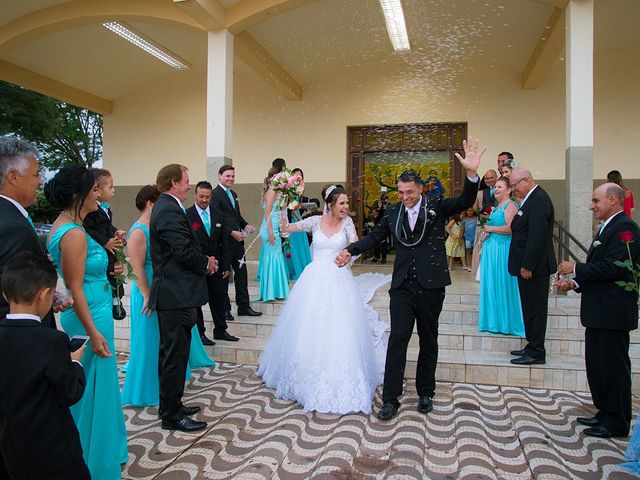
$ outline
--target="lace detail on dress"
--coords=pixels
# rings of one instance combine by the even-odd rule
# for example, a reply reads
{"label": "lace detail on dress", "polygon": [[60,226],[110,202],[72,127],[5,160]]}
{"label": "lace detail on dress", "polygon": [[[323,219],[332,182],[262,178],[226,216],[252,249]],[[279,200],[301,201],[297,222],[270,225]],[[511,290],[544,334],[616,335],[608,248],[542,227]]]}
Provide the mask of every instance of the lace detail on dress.
{"label": "lace detail on dress", "polygon": [[343,229],[347,235],[347,239],[349,244],[358,241],[358,237],[353,220],[349,217],[346,217],[343,221]]}

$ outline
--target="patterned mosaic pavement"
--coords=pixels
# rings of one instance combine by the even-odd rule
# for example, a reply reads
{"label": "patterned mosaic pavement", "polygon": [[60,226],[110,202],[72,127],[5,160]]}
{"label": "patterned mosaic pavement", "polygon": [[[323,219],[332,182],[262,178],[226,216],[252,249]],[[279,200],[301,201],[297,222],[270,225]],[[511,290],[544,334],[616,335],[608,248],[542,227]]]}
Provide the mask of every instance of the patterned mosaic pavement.
{"label": "patterned mosaic pavement", "polygon": [[[219,363],[214,369],[194,370],[192,379],[185,389],[185,403],[201,406],[204,410],[193,418],[209,422],[208,430],[195,434],[161,431],[156,408],[125,408],[129,445],[129,461],[123,471],[123,478],[170,480],[195,479],[384,479],[572,479],[632,479],[620,466],[627,440],[601,440],[582,436],[574,417],[593,415],[589,396],[583,393],[507,387],[439,383],[434,401],[434,410],[426,416],[416,412],[417,399],[413,383],[409,381],[399,416],[383,424],[373,416],[357,415],[337,416],[305,412],[295,403],[276,399],[255,374],[255,367]],[[374,414],[380,408],[379,390],[375,399]],[[640,407],[640,401],[634,398],[634,412]]]}

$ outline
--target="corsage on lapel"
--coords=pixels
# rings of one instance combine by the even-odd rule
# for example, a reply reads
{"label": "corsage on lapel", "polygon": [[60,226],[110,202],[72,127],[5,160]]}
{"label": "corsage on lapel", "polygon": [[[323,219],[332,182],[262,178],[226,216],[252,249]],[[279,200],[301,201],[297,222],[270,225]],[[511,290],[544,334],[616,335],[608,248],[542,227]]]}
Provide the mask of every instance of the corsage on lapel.
{"label": "corsage on lapel", "polygon": [[593,246],[594,248],[600,246],[602,244],[599,240],[596,240],[593,242]]}
{"label": "corsage on lapel", "polygon": [[522,210],[518,210],[517,213],[518,216],[522,216],[523,214]]}

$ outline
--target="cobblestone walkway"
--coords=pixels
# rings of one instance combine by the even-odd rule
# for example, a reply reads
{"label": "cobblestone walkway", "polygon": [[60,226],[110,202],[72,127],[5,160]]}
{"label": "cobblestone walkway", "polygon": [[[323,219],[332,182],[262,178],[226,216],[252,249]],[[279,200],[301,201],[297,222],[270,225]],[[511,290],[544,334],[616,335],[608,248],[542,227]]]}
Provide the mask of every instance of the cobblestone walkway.
{"label": "cobblestone walkway", "polygon": [[[416,412],[417,399],[413,382],[407,384],[399,415],[390,422],[382,423],[373,416],[360,414],[337,416],[305,412],[295,403],[276,399],[256,376],[254,367],[219,363],[214,369],[196,370],[185,391],[185,403],[202,406],[203,411],[194,418],[209,422],[208,429],[197,434],[161,431],[156,408],[125,408],[129,445],[129,461],[123,471],[123,479],[191,479],[384,479],[619,479],[632,478],[619,467],[627,440],[601,440],[582,436],[574,418],[593,415],[589,395],[579,393],[510,387],[439,383],[434,401],[434,411],[426,416]],[[374,414],[380,408],[379,391],[375,399]],[[640,403],[634,398],[634,412]]]}

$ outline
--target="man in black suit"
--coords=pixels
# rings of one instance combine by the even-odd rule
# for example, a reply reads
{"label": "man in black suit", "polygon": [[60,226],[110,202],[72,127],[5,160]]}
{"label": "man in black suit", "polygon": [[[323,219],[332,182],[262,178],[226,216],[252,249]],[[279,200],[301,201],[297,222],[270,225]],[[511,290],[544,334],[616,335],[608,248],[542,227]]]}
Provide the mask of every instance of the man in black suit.
{"label": "man in black suit", "polygon": [[416,386],[419,397],[418,412],[427,413],[433,409],[432,400],[435,390],[435,375],[438,353],[438,321],[445,295],[445,287],[451,283],[446,257],[444,228],[448,218],[469,208],[475,200],[479,179],[477,171],[484,148],[481,152],[476,141],[464,141],[465,159],[456,154],[467,174],[462,194],[454,198],[439,197],[428,199],[422,195],[422,180],[416,171],[411,170],[403,173],[398,180],[398,191],[401,202],[388,206],[384,215],[370,233],[359,241],[351,244],[337,257],[336,262],[340,267],[346,265],[352,255],[363,253],[386,240],[388,235],[392,235],[396,248],[396,255],[390,292],[391,331],[387,351],[383,390],[383,405],[378,415],[379,420],[388,420],[395,416],[400,405],[398,398],[402,393],[407,349],[416,321],[420,345],[416,376]]}
{"label": "man in black suit", "polygon": [[[580,312],[582,324],[585,328],[585,358],[587,377],[594,405],[598,410],[593,418],[577,418],[578,422],[589,427],[583,432],[589,436],[603,438],[628,436],[632,416],[631,365],[629,355],[630,331],[638,328],[638,284],[631,271],[617,263],[631,260],[636,268],[640,263],[640,231],[637,224],[626,216],[623,209],[625,191],[615,183],[605,183],[594,190],[590,207],[596,219],[602,223],[590,247],[585,263],[561,262],[558,268],[558,274],[575,274],[575,279],[558,281],[556,286],[561,292],[573,289],[582,294]],[[617,282],[636,287],[628,290]]]}
{"label": "man in black suit", "polygon": [[160,334],[159,368],[160,386],[160,398],[159,413],[162,419],[162,428],[170,430],[195,431],[204,429],[207,424],[188,418],[200,410],[198,406],[187,407],[181,403],[184,388],[191,338],[191,331],[197,320],[197,309],[208,301],[205,275],[213,274],[217,268],[217,260],[201,252],[199,243],[190,225],[182,204],[186,200],[190,185],[186,166],[171,163],[160,170],[155,184],[161,193],[153,208],[150,221],[150,246],[153,270],[153,279],[150,292],[149,307],[157,311]]}
{"label": "man in black suit", "polygon": [[513,170],[510,179],[511,187],[521,202],[520,207],[511,224],[512,236],[509,253],[508,268],[510,275],[517,276],[522,308],[527,345],[523,349],[510,352],[519,358],[512,359],[511,363],[518,365],[544,364],[546,360],[545,339],[547,323],[549,286],[550,275],[556,271],[557,264],[553,246],[554,206],[547,193],[535,181],[528,169],[518,168]]}
{"label": "man in black suit", "polygon": [[[37,161],[38,153],[35,147],[29,143],[14,137],[2,136],[0,140],[0,280],[2,276],[2,270],[4,265],[19,252],[29,250],[47,258],[36,233],[31,218],[25,209],[37,202],[37,192],[41,185],[40,169]],[[0,318],[4,317],[10,310],[7,302],[0,294]],[[43,320],[44,325],[55,327],[55,319],[51,311]],[[56,304],[57,308],[69,306],[69,301],[63,305]]]}
{"label": "man in black suit", "polygon": [[[223,165],[218,172],[219,184],[213,189],[211,204],[214,211],[221,213],[223,226],[225,233],[229,238],[231,265],[233,269],[236,300],[239,316],[259,316],[263,314],[251,309],[248,289],[247,266],[242,260],[245,255],[244,244],[245,232],[253,233],[256,229],[245,220],[241,214],[238,196],[231,188],[235,182],[235,168],[230,165]],[[225,319],[229,320],[233,319],[230,312],[230,305],[227,294]],[[227,286],[228,290],[228,280],[226,280]]]}
{"label": "man in black suit", "polygon": [[[239,341],[237,337],[230,335],[227,331],[227,324],[225,318],[225,310],[227,279],[230,273],[230,262],[229,237],[224,234],[219,212],[215,212],[210,206],[212,194],[212,185],[206,181],[201,181],[195,187],[195,204],[186,210],[187,217],[200,244],[201,249],[204,254],[215,257],[218,261],[218,271],[212,275],[207,276],[208,301],[214,324],[214,339],[230,341]],[[197,323],[199,334],[204,345],[214,345],[215,343],[206,337],[202,307],[197,310]]]}
{"label": "man in black suit", "polygon": [[0,363],[2,367],[0,378],[0,472],[1,479],[85,480],[91,478],[84,459],[78,431],[68,408],[80,400],[85,388],[84,370],[79,362],[85,347],[70,354],[68,336],[59,330],[42,327],[41,318],[50,311],[57,282],[55,267],[43,256],[32,250],[26,250],[6,263],[2,280],[2,292],[10,304],[10,312],[0,322]]}

